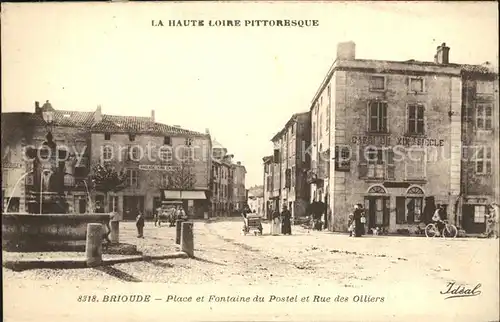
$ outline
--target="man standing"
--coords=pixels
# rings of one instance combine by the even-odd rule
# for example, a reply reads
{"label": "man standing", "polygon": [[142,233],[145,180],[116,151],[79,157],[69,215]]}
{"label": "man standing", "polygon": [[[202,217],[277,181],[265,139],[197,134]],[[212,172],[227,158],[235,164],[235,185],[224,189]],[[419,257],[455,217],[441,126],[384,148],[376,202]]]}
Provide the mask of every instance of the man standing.
{"label": "man standing", "polygon": [[357,204],[356,203],[355,208],[353,215],[354,223],[355,237],[361,237],[363,233],[364,227],[364,225],[361,218],[362,217],[364,212],[361,204]]}
{"label": "man standing", "polygon": [[291,235],[291,214],[288,210],[286,205],[283,205],[283,210],[281,214],[281,219],[282,217],[281,223],[282,221],[282,233],[285,235]]}
{"label": "man standing", "polygon": [[141,211],[139,211],[139,213],[137,217],[136,218],[136,225],[138,233],[138,238],[144,238],[143,235],[143,231],[145,223],[144,217]]}

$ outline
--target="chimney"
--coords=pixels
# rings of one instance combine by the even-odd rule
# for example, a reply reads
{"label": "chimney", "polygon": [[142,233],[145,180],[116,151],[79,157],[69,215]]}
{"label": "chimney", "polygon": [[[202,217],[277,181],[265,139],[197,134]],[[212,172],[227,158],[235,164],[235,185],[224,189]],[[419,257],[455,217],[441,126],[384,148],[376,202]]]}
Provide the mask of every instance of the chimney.
{"label": "chimney", "polygon": [[443,44],[439,46],[438,45],[437,50],[435,57],[434,55],[435,63],[440,64],[449,64],[449,54],[450,48],[446,46],[446,43],[441,43]]}
{"label": "chimney", "polygon": [[155,109],[151,110],[151,121],[154,122],[155,122],[155,110],[153,110]]}
{"label": "chimney", "polygon": [[241,164],[240,160],[239,162],[238,160],[237,165],[240,166]]}
{"label": "chimney", "polygon": [[348,41],[350,42],[342,42],[338,43],[337,48],[337,59],[340,60],[355,60],[355,50],[356,44],[352,41]]}
{"label": "chimney", "polygon": [[40,105],[39,101],[35,101],[35,113],[38,114],[42,111],[40,109]]}
{"label": "chimney", "polygon": [[102,120],[102,112],[101,105],[98,105],[96,110],[94,114],[94,117],[95,123],[101,122]]}

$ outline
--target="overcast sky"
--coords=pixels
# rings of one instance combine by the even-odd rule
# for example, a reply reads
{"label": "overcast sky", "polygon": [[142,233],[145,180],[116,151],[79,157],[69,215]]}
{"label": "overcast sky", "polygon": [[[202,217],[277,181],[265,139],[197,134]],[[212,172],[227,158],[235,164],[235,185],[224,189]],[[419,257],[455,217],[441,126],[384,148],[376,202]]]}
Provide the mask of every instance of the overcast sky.
{"label": "overcast sky", "polygon": [[[34,111],[34,101],[50,100],[55,109],[92,111],[100,104],[105,114],[149,116],[151,109],[155,109],[157,121],[200,131],[210,128],[211,135],[247,166],[247,187],[262,183],[262,157],[272,153],[271,137],[282,128],[293,113],[307,111],[314,95],[335,57],[338,41],[356,41],[356,58],[398,60],[412,59],[432,61],[436,47],[444,41],[450,46],[450,61],[458,63],[498,62],[498,20],[497,3],[461,3],[457,2],[435,3],[253,3],[151,3],[58,3],[2,4],[2,111]],[[247,28],[151,27],[151,19],[252,19],[319,19],[319,28]]]}

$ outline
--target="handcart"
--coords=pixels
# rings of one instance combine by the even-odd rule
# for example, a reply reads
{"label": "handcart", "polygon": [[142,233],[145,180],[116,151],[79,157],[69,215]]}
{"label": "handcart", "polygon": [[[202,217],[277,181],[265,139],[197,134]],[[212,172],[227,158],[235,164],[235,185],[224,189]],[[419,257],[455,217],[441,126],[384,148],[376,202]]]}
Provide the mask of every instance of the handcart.
{"label": "handcart", "polygon": [[247,214],[246,219],[244,216],[244,224],[243,231],[245,236],[251,232],[253,232],[255,236],[256,235],[262,235],[263,230],[262,223],[262,218],[259,216],[251,214]]}

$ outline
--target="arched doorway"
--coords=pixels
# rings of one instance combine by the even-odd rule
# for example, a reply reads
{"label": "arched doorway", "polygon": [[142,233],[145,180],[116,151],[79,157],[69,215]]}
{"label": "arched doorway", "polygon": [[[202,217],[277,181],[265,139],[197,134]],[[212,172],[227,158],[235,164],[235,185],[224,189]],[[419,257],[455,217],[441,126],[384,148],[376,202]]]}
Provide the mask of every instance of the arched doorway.
{"label": "arched doorway", "polygon": [[410,186],[406,192],[406,199],[407,221],[409,223],[420,223],[421,221],[425,221],[423,217],[424,199],[425,194],[422,188],[415,186]]}
{"label": "arched doorway", "polygon": [[388,194],[386,189],[381,185],[372,185],[367,191],[367,193],[364,199],[367,218],[368,229],[369,231],[373,228],[379,227],[381,229],[385,229],[389,228],[390,204],[390,198]]}

